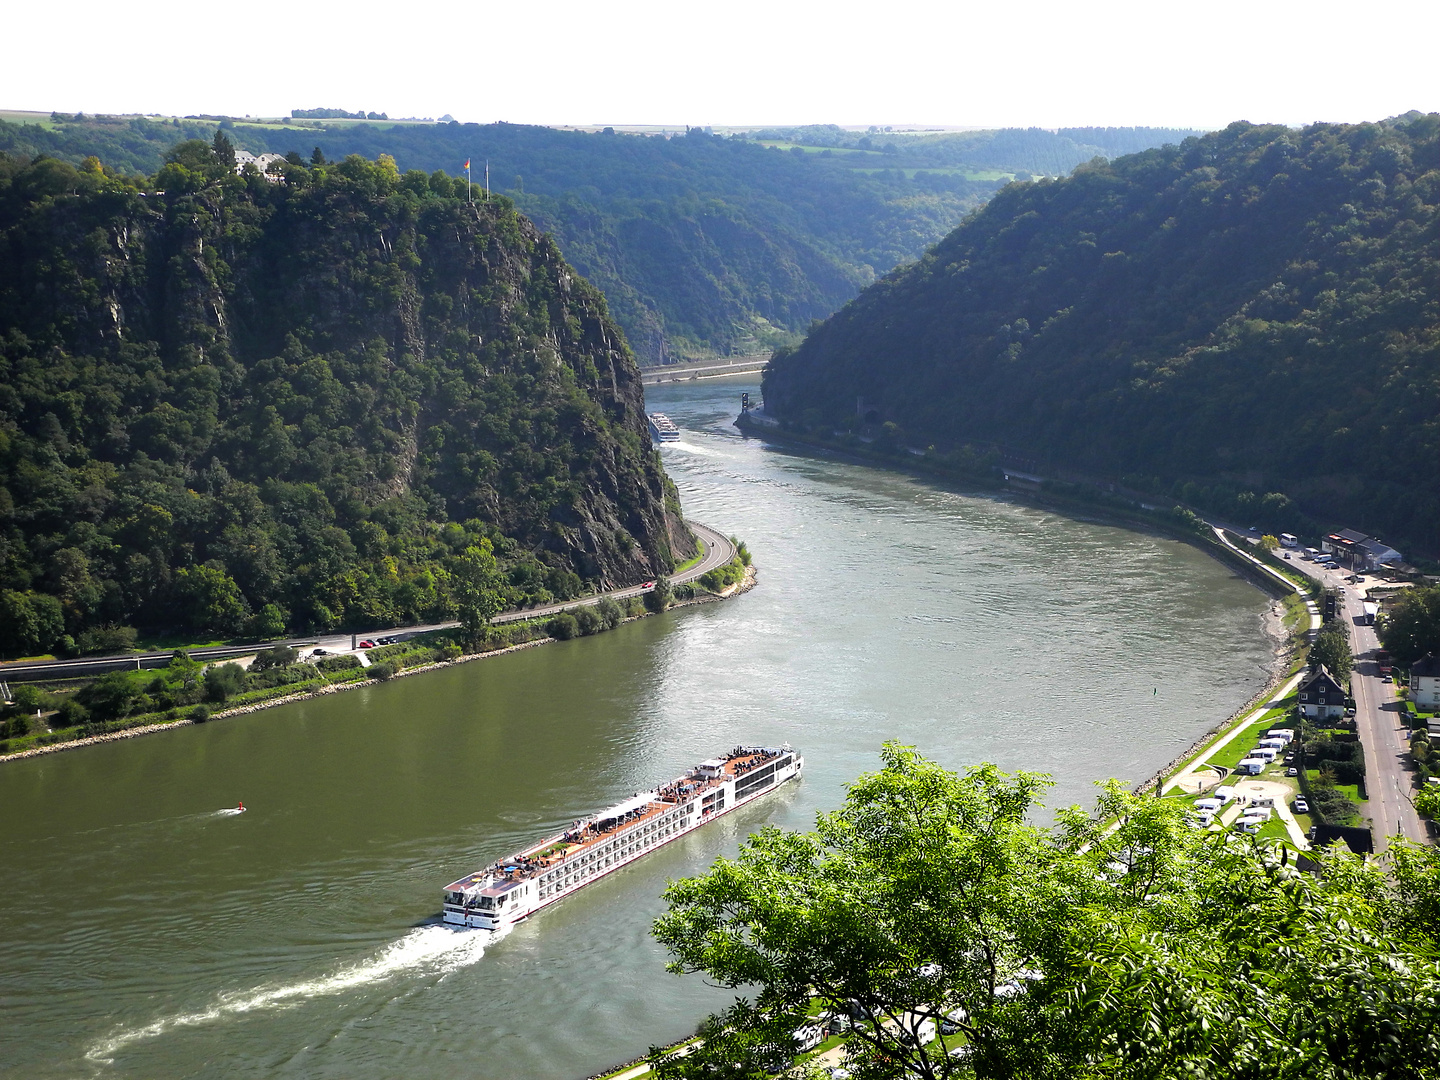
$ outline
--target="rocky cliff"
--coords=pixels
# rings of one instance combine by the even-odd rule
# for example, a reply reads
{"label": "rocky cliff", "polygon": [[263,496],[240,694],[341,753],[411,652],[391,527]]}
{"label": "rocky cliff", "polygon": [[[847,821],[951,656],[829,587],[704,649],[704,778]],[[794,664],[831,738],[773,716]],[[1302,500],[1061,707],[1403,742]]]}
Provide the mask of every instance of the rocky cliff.
{"label": "rocky cliff", "polygon": [[448,616],[455,610],[456,558],[487,541],[499,557],[507,602],[525,602],[651,578],[694,550],[676,498],[650,443],[636,365],[601,296],[507,200],[467,203],[462,183],[353,158],[327,167],[290,166],[282,178],[231,174],[224,149],[190,142],[146,186],[54,161],[0,163],[0,589],[44,623],[58,600],[69,633],[102,623],[181,624],[231,631],[263,610],[307,628]]}

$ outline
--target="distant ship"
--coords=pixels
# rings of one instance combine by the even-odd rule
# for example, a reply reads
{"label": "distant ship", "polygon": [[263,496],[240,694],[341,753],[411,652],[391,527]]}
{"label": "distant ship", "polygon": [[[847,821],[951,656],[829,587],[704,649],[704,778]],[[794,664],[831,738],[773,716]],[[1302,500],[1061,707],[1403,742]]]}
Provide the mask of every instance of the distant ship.
{"label": "distant ship", "polygon": [[726,755],[703,761],[675,780],[621,802],[482,870],[445,887],[443,898],[443,921],[460,926],[495,930],[514,923],[731,810],[759,798],[800,774],[804,759],[787,744],[779,747],[737,747]]}
{"label": "distant ship", "polygon": [[652,439],[657,442],[675,442],[680,440],[680,431],[667,415],[662,413],[650,413],[648,418]]}

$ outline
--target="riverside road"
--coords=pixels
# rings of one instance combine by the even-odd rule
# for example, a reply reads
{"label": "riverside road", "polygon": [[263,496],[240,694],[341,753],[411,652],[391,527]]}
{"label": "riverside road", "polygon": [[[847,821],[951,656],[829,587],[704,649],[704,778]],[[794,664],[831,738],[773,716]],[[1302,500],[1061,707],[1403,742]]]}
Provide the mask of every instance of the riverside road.
{"label": "riverside road", "polygon": [[[0,664],[0,679],[18,682],[91,676],[112,671],[162,667],[170,661],[173,651],[165,650],[106,657],[94,657],[63,661],[23,662]],[[352,640],[381,636],[409,638],[425,632],[456,627],[459,622],[450,622],[390,628],[372,628],[357,635],[349,633],[325,634],[268,643],[295,646],[316,646],[335,653],[352,651]],[[709,571],[725,565],[735,557],[736,550],[727,537],[712,528],[693,521],[687,523],[703,547],[703,556],[697,564],[672,576],[671,584],[683,584],[696,580]],[[532,608],[501,613],[491,620],[494,625],[555,614],[563,610],[595,604],[604,597],[620,600],[644,594],[653,586],[647,584],[620,588],[588,597]],[[192,657],[201,660],[218,660],[252,654],[260,645],[220,646],[188,650]]]}
{"label": "riverside road", "polygon": [[1412,788],[1411,775],[1406,766],[1408,731],[1394,685],[1386,683],[1372,654],[1380,646],[1374,626],[1365,625],[1361,616],[1366,584],[1348,582],[1349,571],[1329,571],[1310,562],[1298,566],[1304,573],[1341,592],[1350,624],[1351,650],[1357,659],[1351,684],[1356,706],[1357,728],[1366,761],[1368,803],[1362,812],[1370,818],[1377,852],[1385,848],[1390,838],[1400,835],[1422,843],[1428,837],[1410,798]]}

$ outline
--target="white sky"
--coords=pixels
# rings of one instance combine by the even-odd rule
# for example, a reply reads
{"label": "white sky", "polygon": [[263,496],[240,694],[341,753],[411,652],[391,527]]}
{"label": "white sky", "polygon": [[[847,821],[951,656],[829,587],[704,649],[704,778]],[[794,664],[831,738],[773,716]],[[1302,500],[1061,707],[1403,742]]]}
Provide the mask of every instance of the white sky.
{"label": "white sky", "polygon": [[1214,0],[1181,4],[1159,0],[1033,0],[1029,3],[797,0],[550,0],[544,3],[320,4],[310,0],[253,0],[244,4],[74,0],[60,7],[34,3],[7,5],[0,62],[0,109],[275,115],[319,105],[387,112],[392,117],[453,115],[462,121],[567,124],[737,125],[807,123],[1003,126],[1132,125],[1218,127],[1237,119],[1290,123],[1375,120],[1411,109],[1440,110],[1440,1],[1396,0],[1378,6],[1317,0]]}

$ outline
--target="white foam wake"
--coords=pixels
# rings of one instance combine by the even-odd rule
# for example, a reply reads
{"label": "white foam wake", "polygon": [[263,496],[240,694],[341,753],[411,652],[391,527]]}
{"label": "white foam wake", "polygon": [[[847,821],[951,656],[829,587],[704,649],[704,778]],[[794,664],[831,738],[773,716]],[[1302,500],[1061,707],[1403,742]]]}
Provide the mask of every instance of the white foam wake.
{"label": "white foam wake", "polygon": [[716,457],[725,457],[726,455],[712,448],[682,440],[680,441],[658,444],[665,448],[673,448],[701,456]]}
{"label": "white foam wake", "polygon": [[110,1065],[116,1052],[133,1043],[161,1036],[174,1029],[201,1026],[232,1016],[296,1005],[315,998],[333,995],[407,973],[420,972],[430,975],[444,975],[478,962],[488,945],[499,938],[503,933],[478,930],[456,930],[444,925],[428,925],[411,931],[369,959],[318,978],[245,991],[222,993],[212,1005],[200,1011],[170,1015],[142,1027],[125,1029],[96,1044],[84,1055],[91,1061]]}
{"label": "white foam wake", "polygon": [[225,808],[214,811],[210,816],[221,817],[236,816],[245,812],[238,808]]}

